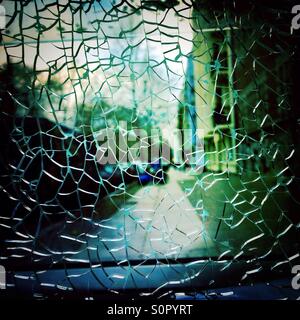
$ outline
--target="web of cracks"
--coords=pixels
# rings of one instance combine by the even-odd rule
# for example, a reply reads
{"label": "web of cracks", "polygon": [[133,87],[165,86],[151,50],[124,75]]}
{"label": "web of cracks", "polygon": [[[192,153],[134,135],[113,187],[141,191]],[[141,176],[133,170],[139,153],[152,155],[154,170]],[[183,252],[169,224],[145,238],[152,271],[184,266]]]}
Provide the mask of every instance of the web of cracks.
{"label": "web of cracks", "polygon": [[[287,14],[282,8],[274,19],[252,6],[215,6],[206,2],[202,7],[190,1],[36,1],[3,2],[6,12],[6,29],[1,32],[1,147],[1,204],[0,225],[2,236],[0,251],[1,261],[10,270],[38,270],[33,273],[15,274],[14,279],[38,280],[40,287],[76,289],[87,275],[91,275],[99,288],[117,291],[123,288],[149,287],[152,294],[169,285],[185,285],[203,282],[209,286],[217,282],[217,274],[227,274],[240,260],[248,262],[236,274],[236,284],[269,269],[274,272],[299,260],[299,220],[296,215],[300,205],[295,191],[297,182],[296,143],[293,131],[292,83],[290,75],[295,47],[286,41],[288,35],[282,22]],[[106,151],[111,153],[113,161],[100,164],[96,156],[102,146],[97,137],[110,129],[118,138],[106,144]],[[159,156],[153,162],[129,161],[138,158],[142,143],[147,155],[151,146],[158,146]],[[183,154],[184,147],[200,161],[195,165],[189,163]],[[191,131],[190,139],[183,143],[174,133]],[[42,278],[51,268],[59,271],[53,279]],[[195,142],[200,134],[203,149],[197,150]],[[170,154],[167,162],[162,155],[164,145]],[[121,139],[126,139],[128,145],[124,156]],[[147,136],[141,138],[134,132],[143,129]]]}

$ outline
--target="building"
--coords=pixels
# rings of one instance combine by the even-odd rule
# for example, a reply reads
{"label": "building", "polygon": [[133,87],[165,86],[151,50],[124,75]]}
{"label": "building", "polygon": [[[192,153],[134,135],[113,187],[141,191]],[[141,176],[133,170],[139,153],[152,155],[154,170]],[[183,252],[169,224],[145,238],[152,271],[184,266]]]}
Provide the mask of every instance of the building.
{"label": "building", "polygon": [[[189,59],[186,84],[179,109],[178,128],[202,129],[205,153],[205,169],[217,172],[248,173],[258,172],[263,173],[279,173],[287,167],[286,159],[289,155],[294,138],[288,129],[291,113],[291,85],[289,78],[291,68],[290,49],[284,42],[288,35],[284,33],[288,25],[277,23],[277,29],[273,29],[274,13],[258,7],[257,11],[248,11],[248,6],[238,1],[235,7],[228,6],[223,11],[221,3],[217,1],[215,10],[205,11],[205,6],[195,6],[193,13],[193,27],[195,33],[193,50]],[[268,16],[265,24],[261,21]],[[216,12],[220,15],[214,16]]]}

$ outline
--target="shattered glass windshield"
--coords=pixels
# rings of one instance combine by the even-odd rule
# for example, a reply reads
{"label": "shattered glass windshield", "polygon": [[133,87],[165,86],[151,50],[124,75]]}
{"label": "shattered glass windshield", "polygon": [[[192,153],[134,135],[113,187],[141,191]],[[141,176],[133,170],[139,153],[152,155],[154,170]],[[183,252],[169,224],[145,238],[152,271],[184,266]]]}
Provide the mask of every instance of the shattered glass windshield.
{"label": "shattered glass windshield", "polygon": [[87,1],[45,0],[25,1],[3,1],[5,25],[1,27],[0,60],[0,135],[1,144],[0,193],[0,264],[6,268],[8,290],[27,290],[35,297],[46,297],[52,293],[109,291],[117,294],[132,289],[143,295],[162,295],[180,288],[209,288],[272,279],[290,273],[293,265],[300,264],[299,245],[299,106],[297,70],[299,66],[299,34],[291,29],[291,8],[288,4],[271,7],[242,1],[210,1],[174,0],[170,1],[116,0]]}

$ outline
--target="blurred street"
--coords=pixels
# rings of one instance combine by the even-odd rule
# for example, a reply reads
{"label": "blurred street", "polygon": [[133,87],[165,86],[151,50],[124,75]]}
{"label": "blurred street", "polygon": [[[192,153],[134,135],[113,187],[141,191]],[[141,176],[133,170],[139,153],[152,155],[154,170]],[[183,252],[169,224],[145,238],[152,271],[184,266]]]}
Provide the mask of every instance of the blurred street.
{"label": "blurred street", "polygon": [[[90,223],[82,221],[68,225],[58,238],[58,234],[61,224],[57,224],[47,236],[47,243],[55,250],[67,251],[70,246],[78,252],[69,259],[76,261],[88,259],[99,261],[109,261],[141,260],[165,258],[187,258],[192,257],[215,256],[222,253],[208,235],[208,230],[216,228],[217,222],[206,218],[205,212],[201,207],[197,208],[192,206],[181,186],[181,181],[189,181],[195,184],[195,178],[182,171],[171,169],[169,173],[169,181],[165,184],[153,185],[149,184],[134,193],[135,185],[128,189],[129,197],[111,195],[111,198],[106,198],[98,210],[111,210],[112,216],[97,223],[97,219]],[[111,209],[112,203],[120,208],[115,212]],[[80,236],[86,232],[84,239]],[[75,234],[73,239],[70,235]]]}
{"label": "blurred street", "polygon": [[[278,191],[276,197],[265,200],[267,210],[258,210],[267,193],[267,189],[275,182],[271,180],[255,181],[254,177],[245,177],[244,182],[233,174],[229,181],[224,173],[217,177],[208,172],[198,176],[193,176],[187,171],[181,171],[171,168],[168,173],[169,178],[167,183],[156,185],[150,184],[143,187],[133,184],[126,190],[126,194],[112,194],[101,201],[97,209],[99,216],[91,220],[86,218],[70,223],[59,223],[44,232],[44,247],[57,255],[58,260],[63,256],[70,262],[93,262],[114,261],[120,263],[135,260],[145,261],[149,259],[208,258],[223,255],[234,256],[242,254],[257,255],[265,254],[273,238],[273,234],[283,232],[289,225],[288,219],[282,219],[279,224],[272,212],[277,206],[286,204],[286,193]],[[272,248],[272,254],[284,248],[286,238],[282,237],[282,242]],[[100,218],[104,213],[109,214],[107,218]],[[252,189],[257,191],[253,197]],[[247,184],[248,191],[244,188]]]}

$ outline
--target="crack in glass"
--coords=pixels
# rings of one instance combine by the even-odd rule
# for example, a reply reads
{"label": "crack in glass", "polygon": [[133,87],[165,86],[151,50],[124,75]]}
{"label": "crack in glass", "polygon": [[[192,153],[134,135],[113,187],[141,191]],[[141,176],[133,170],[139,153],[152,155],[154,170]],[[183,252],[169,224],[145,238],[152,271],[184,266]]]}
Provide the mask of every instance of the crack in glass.
{"label": "crack in glass", "polygon": [[240,1],[138,1],[134,0],[72,1],[36,1],[2,1],[6,14],[6,27],[1,31],[0,60],[0,116],[1,164],[0,263],[7,271],[7,290],[14,292],[22,288],[34,298],[64,297],[75,292],[86,295],[135,293],[137,297],[198,296],[207,299],[230,296],[230,292],[217,292],[215,288],[269,281],[283,274],[290,274],[293,265],[299,263],[299,112],[297,108],[297,76],[292,74],[299,64],[298,34],[290,35],[290,10],[288,6],[268,7]]}

